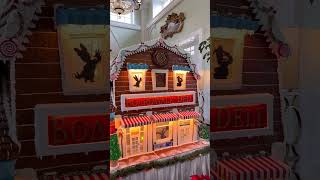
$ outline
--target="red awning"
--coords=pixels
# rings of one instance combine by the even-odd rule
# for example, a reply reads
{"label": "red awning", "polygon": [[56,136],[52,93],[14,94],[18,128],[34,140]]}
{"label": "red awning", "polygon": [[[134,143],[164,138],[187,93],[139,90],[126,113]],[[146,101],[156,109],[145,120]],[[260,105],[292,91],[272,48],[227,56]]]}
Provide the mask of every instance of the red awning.
{"label": "red awning", "polygon": [[200,114],[198,112],[192,111],[186,111],[182,112],[179,112],[180,115],[182,119],[185,119],[196,118],[200,117]]}
{"label": "red awning", "polygon": [[97,174],[83,175],[66,176],[58,177],[54,177],[52,176],[47,179],[52,180],[109,180],[109,176],[108,178],[107,173],[101,173]]}
{"label": "red awning", "polygon": [[153,121],[153,122],[158,123],[156,122],[161,122],[174,121],[179,119],[179,116],[177,114],[173,113],[164,113],[162,114],[156,114],[152,115]]}
{"label": "red awning", "polygon": [[134,117],[126,117],[122,118],[122,126],[124,126],[126,128],[138,126],[146,125],[151,123],[150,117],[146,116],[136,116]]}
{"label": "red awning", "polygon": [[245,158],[235,159],[221,160],[217,162],[217,167],[210,173],[220,177],[218,178],[223,178],[227,180],[238,179],[242,180],[248,179],[252,180],[259,179],[287,179],[289,176],[290,170],[289,172],[289,167],[285,164],[281,162],[275,160],[269,157],[255,157],[253,158]]}

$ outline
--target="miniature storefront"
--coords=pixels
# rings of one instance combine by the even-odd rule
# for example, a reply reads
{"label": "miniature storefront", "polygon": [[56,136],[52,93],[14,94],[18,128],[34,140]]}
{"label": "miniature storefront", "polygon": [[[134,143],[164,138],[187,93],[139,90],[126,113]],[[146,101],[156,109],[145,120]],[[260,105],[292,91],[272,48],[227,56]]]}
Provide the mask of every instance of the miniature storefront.
{"label": "miniature storefront", "polygon": [[124,157],[132,156],[145,153],[164,148],[181,145],[193,142],[197,140],[197,128],[194,123],[199,115],[197,112],[181,112],[179,113],[169,113],[155,114],[150,116],[143,116],[127,117],[119,119],[116,119],[116,121],[120,121],[121,126],[118,128],[118,132],[120,141],[120,146]]}
{"label": "miniature storefront", "polygon": [[121,158],[126,158],[172,147],[175,147],[198,141],[198,119],[200,115],[197,111],[197,81],[200,77],[196,72],[196,67],[191,63],[189,55],[182,49],[170,45],[162,39],[147,42],[121,50],[118,56],[112,63],[111,81],[113,82],[112,95],[112,102],[115,109],[115,114],[114,123],[121,153]]}

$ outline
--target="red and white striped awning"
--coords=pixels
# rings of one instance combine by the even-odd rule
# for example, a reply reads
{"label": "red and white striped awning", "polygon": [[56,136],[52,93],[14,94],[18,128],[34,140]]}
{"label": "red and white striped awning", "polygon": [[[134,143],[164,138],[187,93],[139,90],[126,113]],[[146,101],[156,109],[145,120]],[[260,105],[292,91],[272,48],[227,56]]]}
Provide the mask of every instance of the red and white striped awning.
{"label": "red and white striped awning", "polygon": [[184,119],[198,118],[200,115],[198,112],[192,111],[186,111],[182,112],[179,112],[181,118]]}
{"label": "red and white striped awning", "polygon": [[289,178],[289,174],[290,172],[289,167],[285,164],[281,162],[274,160],[269,157],[256,157],[252,158],[245,158],[235,159],[221,160],[217,162],[217,166],[211,173],[215,175],[220,179],[231,180],[244,180],[251,179],[249,180],[264,179],[281,179],[285,180]]}
{"label": "red and white striped awning", "polygon": [[138,126],[146,125],[151,123],[151,120],[149,116],[136,116],[134,117],[126,117],[122,118],[122,126],[125,128],[133,127]]}
{"label": "red and white striped awning", "polygon": [[161,114],[156,114],[152,115],[153,121],[153,122],[157,123],[160,122],[175,121],[179,119],[179,115],[178,115],[174,113],[165,113]]}

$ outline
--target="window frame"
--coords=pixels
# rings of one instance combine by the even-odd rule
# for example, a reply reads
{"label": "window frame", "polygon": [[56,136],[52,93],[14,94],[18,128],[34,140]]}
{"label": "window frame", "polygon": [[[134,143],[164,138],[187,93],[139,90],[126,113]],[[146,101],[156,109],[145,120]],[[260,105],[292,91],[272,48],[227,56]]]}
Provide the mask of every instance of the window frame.
{"label": "window frame", "polygon": [[[120,16],[115,13],[111,12],[110,12],[110,23],[111,21],[115,22],[127,24],[135,24],[135,13],[133,12],[129,13],[130,15],[130,19],[131,23],[129,23],[121,21],[113,20],[111,17],[117,16],[118,17],[119,17]],[[126,15],[120,15],[121,18],[129,18],[124,16]],[[116,18],[118,19],[120,18],[118,18]]]}
{"label": "window frame", "polygon": [[149,29],[150,28],[159,21],[167,14],[179,4],[184,0],[171,0],[171,2],[163,9],[154,17],[153,16],[153,11],[152,13],[152,17],[153,17],[149,23],[148,22],[147,29]]}
{"label": "window frame", "polygon": [[110,14],[110,26],[116,27],[129,29],[134,30],[141,30],[141,26],[137,24],[136,25],[135,18],[136,16],[134,12],[132,12],[133,18],[133,19],[131,24],[123,22],[117,21],[115,21],[111,19],[111,11]]}
{"label": "window frame", "polygon": [[170,3],[171,4],[174,0],[166,0],[166,3],[162,4],[161,5],[161,10],[158,12],[156,13],[158,14],[154,14],[155,11],[153,10],[155,9],[153,4],[155,0],[152,0],[152,18],[154,18],[158,15],[165,9],[166,9],[167,5],[168,7]]}

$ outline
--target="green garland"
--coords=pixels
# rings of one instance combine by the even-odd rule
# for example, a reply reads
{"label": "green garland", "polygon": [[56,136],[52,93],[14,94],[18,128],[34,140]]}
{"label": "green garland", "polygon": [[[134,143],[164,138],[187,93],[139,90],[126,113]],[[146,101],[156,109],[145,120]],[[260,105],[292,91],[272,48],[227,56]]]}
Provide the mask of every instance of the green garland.
{"label": "green garland", "polygon": [[110,141],[110,160],[113,161],[117,161],[121,156],[121,152],[119,146],[117,134],[113,134],[112,136],[111,134]]}
{"label": "green garland", "polygon": [[208,140],[210,137],[210,126],[206,124],[201,124],[199,125],[199,129],[198,133],[199,131],[199,136],[200,138]]}
{"label": "green garland", "polygon": [[207,61],[208,64],[211,58],[210,50],[210,46],[211,42],[210,37],[208,38],[204,41],[202,41],[199,45],[198,49],[203,56],[202,58]]}
{"label": "green garland", "polygon": [[111,174],[110,180],[115,180],[119,177],[124,177],[138,172],[144,170],[148,170],[154,168],[158,169],[159,168],[165,167],[178,163],[182,163],[186,161],[190,161],[200,156],[201,155],[208,154],[210,151],[210,147],[205,147],[205,148],[198,150],[186,155],[174,157],[170,159],[159,161],[154,161],[147,163],[140,164],[122,169],[115,172],[116,173]]}

